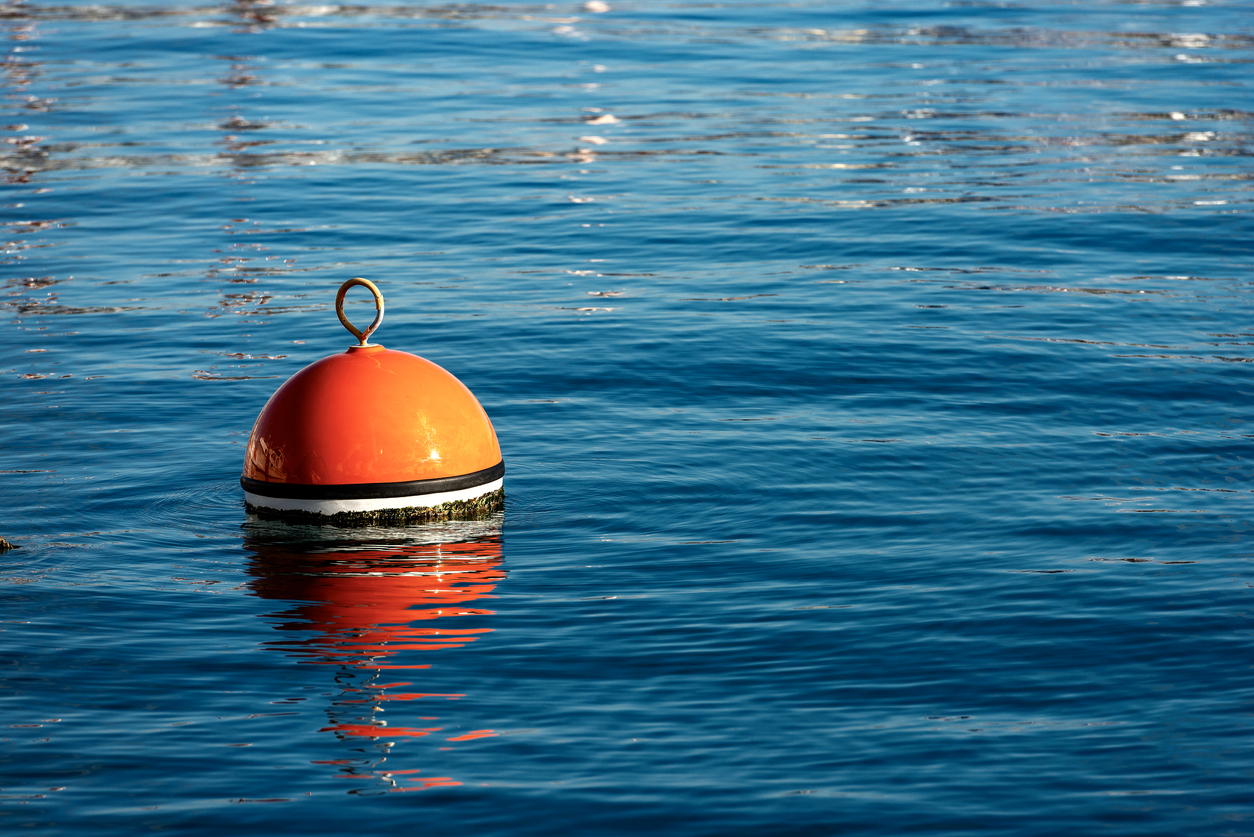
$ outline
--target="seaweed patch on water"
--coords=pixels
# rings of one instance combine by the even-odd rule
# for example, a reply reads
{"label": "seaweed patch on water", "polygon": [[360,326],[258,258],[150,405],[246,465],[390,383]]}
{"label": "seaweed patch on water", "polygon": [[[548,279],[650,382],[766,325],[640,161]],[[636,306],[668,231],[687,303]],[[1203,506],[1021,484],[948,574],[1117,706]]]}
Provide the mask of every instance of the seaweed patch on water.
{"label": "seaweed patch on water", "polygon": [[451,501],[431,507],[409,507],[368,511],[341,512],[329,515],[317,512],[298,510],[279,510],[261,507],[245,502],[246,511],[263,518],[295,523],[357,527],[393,523],[408,523],[482,518],[504,509],[504,489],[500,488],[481,496],[467,500]]}

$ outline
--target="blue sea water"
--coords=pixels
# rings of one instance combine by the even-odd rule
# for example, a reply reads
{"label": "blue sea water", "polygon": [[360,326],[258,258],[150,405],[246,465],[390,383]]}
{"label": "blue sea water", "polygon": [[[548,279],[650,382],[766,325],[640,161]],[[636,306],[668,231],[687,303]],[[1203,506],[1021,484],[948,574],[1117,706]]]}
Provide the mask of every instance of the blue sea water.
{"label": "blue sea water", "polygon": [[[1246,0],[950,2],[659,2],[314,5],[114,3],[3,3],[3,250],[0,332],[0,534],[19,548],[0,554],[0,828],[4,833],[595,834],[1254,834],[1254,190],[1254,5]],[[378,282],[389,308],[377,341],[435,360],[469,385],[494,421],[507,464],[505,511],[490,520],[366,529],[288,526],[247,516],[238,479],[251,422],[285,377],[352,342],[333,314],[335,289],[353,275]],[[369,320],[369,297],[355,291],[349,314]]]}

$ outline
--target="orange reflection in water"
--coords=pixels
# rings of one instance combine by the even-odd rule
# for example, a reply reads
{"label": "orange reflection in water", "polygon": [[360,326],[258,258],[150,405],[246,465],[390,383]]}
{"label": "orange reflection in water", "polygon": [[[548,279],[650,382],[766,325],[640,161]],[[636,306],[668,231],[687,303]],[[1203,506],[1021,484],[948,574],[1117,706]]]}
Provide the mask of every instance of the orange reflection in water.
{"label": "orange reflection in water", "polygon": [[[456,627],[457,617],[493,616],[493,611],[471,604],[492,597],[497,584],[505,579],[499,524],[419,530],[426,542],[410,537],[379,537],[391,533],[371,532],[356,540],[294,542],[293,535],[323,532],[259,523],[244,545],[253,553],[249,566],[251,591],[262,598],[290,603],[290,607],[274,615],[284,620],[275,629],[292,633],[291,638],[264,643],[304,664],[335,667],[334,679],[339,690],[326,709],[329,723],[319,729],[343,740],[371,744],[386,756],[399,741],[437,735],[440,742],[466,742],[498,734],[492,730],[476,730],[453,735],[437,724],[403,725],[381,718],[388,710],[422,712],[421,721],[439,721],[424,702],[459,700],[465,692],[424,691],[413,679],[433,665],[428,654],[464,647],[494,629],[485,627]],[[362,760],[336,760],[328,763],[344,765],[342,776],[373,779],[388,791],[415,790],[461,784],[447,777],[420,777],[417,770],[386,770]],[[354,534],[345,530],[330,530],[341,536]]]}
{"label": "orange reflection in water", "polygon": [[269,643],[306,658],[303,663],[352,666],[377,670],[429,668],[429,664],[399,664],[393,660],[399,651],[431,651],[464,646],[492,628],[456,628],[446,624],[421,624],[457,616],[492,615],[493,611],[469,606],[470,602],[489,597],[498,582],[504,579],[499,538],[471,543],[442,543],[387,549],[294,553],[281,546],[261,546],[257,556],[258,577],[250,584],[255,593],[263,598],[305,601],[284,615],[296,615],[302,621],[281,626],[279,630],[319,631],[310,638]]}

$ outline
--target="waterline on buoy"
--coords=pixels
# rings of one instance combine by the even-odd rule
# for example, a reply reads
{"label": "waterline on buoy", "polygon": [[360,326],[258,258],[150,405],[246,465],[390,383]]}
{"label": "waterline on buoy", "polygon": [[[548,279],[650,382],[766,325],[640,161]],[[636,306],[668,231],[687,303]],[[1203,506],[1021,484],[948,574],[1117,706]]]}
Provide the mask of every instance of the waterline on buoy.
{"label": "waterline on buoy", "polygon": [[319,509],[299,508],[275,508],[272,504],[283,499],[246,494],[245,508],[248,513],[289,523],[350,526],[389,524],[405,524],[481,518],[504,509],[504,492],[501,480],[497,480],[497,489],[465,499],[449,499],[434,505],[395,506],[396,501],[410,499],[428,503],[437,495],[421,495],[416,498],[392,498],[385,508],[334,511],[329,504],[360,501],[295,501],[319,505]]}
{"label": "waterline on buoy", "polygon": [[263,496],[245,490],[245,500],[249,505],[281,511],[303,511],[331,515],[343,512],[373,512],[390,509],[411,508],[429,508],[452,502],[470,500],[503,488],[503,477],[483,485],[459,490],[397,497],[354,499],[306,499]]}

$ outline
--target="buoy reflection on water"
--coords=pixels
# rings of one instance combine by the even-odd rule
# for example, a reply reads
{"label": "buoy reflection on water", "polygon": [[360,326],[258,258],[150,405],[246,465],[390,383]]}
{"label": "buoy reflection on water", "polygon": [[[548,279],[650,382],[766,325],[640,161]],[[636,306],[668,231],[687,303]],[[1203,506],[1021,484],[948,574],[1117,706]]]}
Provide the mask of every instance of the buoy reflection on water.
{"label": "buoy reflection on water", "polygon": [[[495,612],[482,606],[505,576],[499,519],[411,531],[354,531],[353,539],[293,541],[294,528],[255,520],[244,543],[249,552],[249,587],[255,595],[291,605],[267,618],[281,618],[275,629],[293,636],[265,643],[267,647],[297,659],[300,664],[332,667],[336,692],[325,709],[327,720],[318,730],[355,746],[354,757],[323,762],[340,768],[340,777],[373,780],[378,791],[404,791],[462,784],[450,777],[426,777],[418,770],[381,769],[381,763],[401,741],[431,737],[442,747],[497,735],[493,729],[464,729],[440,723],[438,704],[463,698],[467,693],[422,690],[422,673],[440,661],[427,655],[464,647],[494,630],[479,624],[457,627],[458,617],[486,617]],[[372,746],[378,757],[362,759],[360,745]],[[380,717],[384,711],[403,715],[402,719]],[[328,530],[309,527],[311,536]]]}

